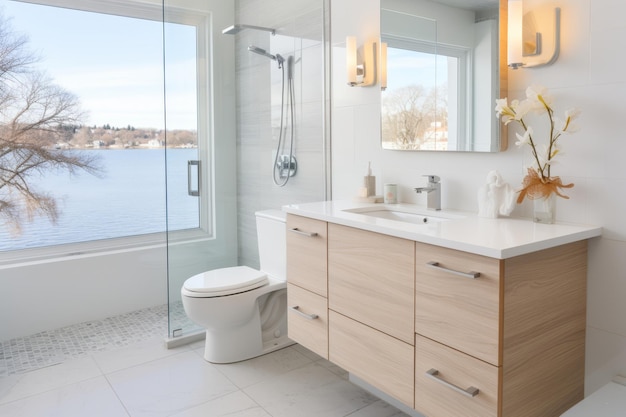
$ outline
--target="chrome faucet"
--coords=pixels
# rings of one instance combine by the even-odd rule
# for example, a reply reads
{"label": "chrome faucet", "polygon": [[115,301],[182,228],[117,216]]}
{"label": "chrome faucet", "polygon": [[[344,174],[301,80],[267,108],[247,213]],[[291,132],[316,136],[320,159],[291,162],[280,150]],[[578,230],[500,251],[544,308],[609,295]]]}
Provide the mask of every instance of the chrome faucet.
{"label": "chrome faucet", "polygon": [[433,175],[423,175],[428,178],[428,183],[427,187],[421,187],[415,188],[416,193],[420,193],[424,192],[428,193],[427,198],[427,208],[433,210],[441,210],[441,188],[440,177]]}

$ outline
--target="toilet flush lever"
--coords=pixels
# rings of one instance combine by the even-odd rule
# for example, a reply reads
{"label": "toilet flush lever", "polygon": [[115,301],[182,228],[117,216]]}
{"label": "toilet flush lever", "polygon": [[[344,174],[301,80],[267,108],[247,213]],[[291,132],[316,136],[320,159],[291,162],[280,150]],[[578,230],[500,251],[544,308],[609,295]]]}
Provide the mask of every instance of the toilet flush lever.
{"label": "toilet flush lever", "polygon": [[291,306],[293,307],[289,307],[290,310],[309,320],[314,320],[318,318],[319,316],[316,314],[307,314],[299,310],[299,306]]}

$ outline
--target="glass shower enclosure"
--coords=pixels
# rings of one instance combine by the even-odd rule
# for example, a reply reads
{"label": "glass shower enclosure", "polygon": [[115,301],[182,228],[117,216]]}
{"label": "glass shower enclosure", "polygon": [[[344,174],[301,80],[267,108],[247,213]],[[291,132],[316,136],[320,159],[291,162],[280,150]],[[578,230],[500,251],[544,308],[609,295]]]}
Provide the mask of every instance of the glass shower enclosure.
{"label": "glass shower enclosure", "polygon": [[[328,0],[296,0],[289,2],[278,0],[163,0],[165,135],[167,191],[168,338],[174,341],[199,334],[202,330],[188,320],[182,307],[180,289],[187,278],[212,269],[240,265],[259,267],[256,237],[255,212],[297,202],[318,201],[327,198],[326,105],[325,66]],[[248,45],[256,45],[272,55],[278,54],[291,61],[293,116],[288,127],[295,133],[292,150],[279,147],[282,73],[275,61],[249,52]],[[298,159],[298,171],[283,188],[276,186],[272,180],[276,153],[285,154],[290,152]],[[277,28],[275,33],[250,29],[235,33],[223,33],[224,29],[239,24]]]}

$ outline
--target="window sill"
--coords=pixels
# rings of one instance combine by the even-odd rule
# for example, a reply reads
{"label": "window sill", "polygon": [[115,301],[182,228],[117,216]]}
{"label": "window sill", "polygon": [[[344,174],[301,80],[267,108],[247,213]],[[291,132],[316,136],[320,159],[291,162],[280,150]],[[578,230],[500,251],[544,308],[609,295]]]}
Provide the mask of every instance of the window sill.
{"label": "window sill", "polygon": [[86,258],[153,249],[164,248],[168,245],[179,245],[215,239],[212,235],[200,229],[192,229],[180,231],[170,232],[169,235],[164,232],[119,238],[107,239],[28,249],[0,252],[0,270],[32,265]]}

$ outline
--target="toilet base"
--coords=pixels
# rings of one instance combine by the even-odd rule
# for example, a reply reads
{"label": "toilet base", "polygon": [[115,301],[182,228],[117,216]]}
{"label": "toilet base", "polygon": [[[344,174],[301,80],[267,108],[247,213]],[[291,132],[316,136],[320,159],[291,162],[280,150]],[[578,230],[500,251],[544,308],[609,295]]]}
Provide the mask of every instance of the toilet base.
{"label": "toilet base", "polygon": [[[238,362],[258,357],[289,346],[296,343],[290,339],[285,335],[263,344],[259,344],[255,342],[249,344],[245,343],[233,345],[232,344],[214,343],[216,333],[207,331],[205,344],[204,359],[209,362],[218,364],[222,364]],[[222,348],[228,345],[232,348],[226,350]]]}
{"label": "toilet base", "polygon": [[216,329],[207,329],[206,334],[204,358],[208,362],[221,364],[237,362],[260,356],[288,346],[295,343],[287,337],[286,296],[286,289],[283,288],[263,295],[255,300],[251,319],[247,323]]}

